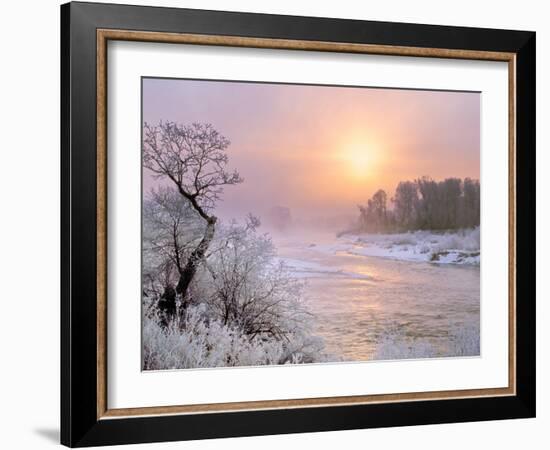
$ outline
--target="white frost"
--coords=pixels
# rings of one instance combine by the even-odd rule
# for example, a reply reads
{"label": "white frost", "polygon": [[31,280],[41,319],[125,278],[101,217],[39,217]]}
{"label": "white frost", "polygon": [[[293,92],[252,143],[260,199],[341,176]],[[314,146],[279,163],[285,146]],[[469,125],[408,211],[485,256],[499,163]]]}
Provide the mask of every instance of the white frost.
{"label": "white frost", "polygon": [[339,238],[340,241],[347,244],[345,252],[356,255],[381,257],[401,260],[430,262],[440,264],[461,264],[480,265],[480,234],[479,227],[473,229],[439,233],[427,231],[420,231],[397,234],[375,234],[345,235]]}
{"label": "white frost", "polygon": [[457,325],[450,327],[448,339],[443,348],[439,347],[425,338],[412,338],[394,330],[387,330],[383,333],[378,342],[372,360],[416,359],[446,357],[480,356],[480,334],[479,323],[469,323]]}

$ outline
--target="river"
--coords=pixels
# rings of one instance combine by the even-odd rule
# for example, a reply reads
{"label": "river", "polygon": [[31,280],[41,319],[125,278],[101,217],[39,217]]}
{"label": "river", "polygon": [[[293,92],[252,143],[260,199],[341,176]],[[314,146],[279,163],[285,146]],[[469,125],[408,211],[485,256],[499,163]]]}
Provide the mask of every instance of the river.
{"label": "river", "polygon": [[305,279],[304,301],[315,317],[315,333],[324,339],[327,352],[346,360],[361,361],[375,359],[377,347],[383,338],[395,334],[412,346],[426,344],[437,351],[437,356],[455,356],[449,342],[453,335],[462,329],[474,329],[479,343],[480,297],[480,266],[447,264],[400,260],[353,254],[349,244],[344,244],[331,233],[306,234],[298,234],[273,236],[280,258],[287,263],[296,276]]}

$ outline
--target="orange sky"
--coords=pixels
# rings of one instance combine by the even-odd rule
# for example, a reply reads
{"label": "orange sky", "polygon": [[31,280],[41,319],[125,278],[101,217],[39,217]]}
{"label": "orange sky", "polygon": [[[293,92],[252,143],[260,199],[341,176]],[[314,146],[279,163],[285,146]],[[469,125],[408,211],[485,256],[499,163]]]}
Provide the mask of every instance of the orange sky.
{"label": "orange sky", "polygon": [[[295,218],[329,217],[344,214],[355,215],[357,203],[364,203],[379,188],[386,189],[390,198],[398,182],[428,175],[436,179],[452,176],[479,178],[480,126],[480,93],[420,91],[409,90],[315,86],[157,79],[143,79],[143,120],[151,123],[166,120],[184,123],[209,122],[233,142],[229,148],[230,166],[239,170],[245,181],[241,185],[228,187],[218,208],[218,215],[240,218],[249,211],[261,216],[271,206],[280,205],[290,207]],[[147,173],[143,176],[146,190],[154,183]]]}

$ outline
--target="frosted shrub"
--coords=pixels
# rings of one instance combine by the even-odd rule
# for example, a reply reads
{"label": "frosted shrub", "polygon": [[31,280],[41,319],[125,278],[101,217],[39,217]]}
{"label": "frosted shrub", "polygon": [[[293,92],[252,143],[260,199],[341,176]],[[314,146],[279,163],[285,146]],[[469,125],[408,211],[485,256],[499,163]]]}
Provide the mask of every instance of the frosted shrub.
{"label": "frosted shrub", "polygon": [[251,337],[261,337],[288,341],[290,335],[310,331],[312,318],[302,304],[303,282],[292,277],[286,266],[275,259],[275,250],[269,237],[256,232],[254,227],[232,224],[228,227],[222,228],[214,244],[216,249],[208,261],[208,271],[203,275],[207,277],[201,284],[202,293],[207,299],[208,315],[218,320],[225,325],[235,326]]}
{"label": "frosted shrub", "polygon": [[419,248],[419,253],[424,254],[428,253],[430,252],[430,248],[429,245],[425,244],[421,244]]}
{"label": "frosted shrub", "polygon": [[279,360],[279,364],[298,364],[324,362],[338,360],[337,356],[324,353],[324,342],[322,338],[312,335],[307,332],[296,331],[292,334],[291,339],[284,343],[283,348],[283,354]]}
{"label": "frosted shrub", "polygon": [[453,356],[476,356],[480,355],[480,330],[479,323],[472,323],[466,325],[453,327],[453,328],[450,334],[451,341],[450,345]]}
{"label": "frosted shrub", "polygon": [[465,237],[463,245],[465,250],[476,251],[480,251],[480,228],[479,226],[471,230],[465,232]]}
{"label": "frosted shrub", "polygon": [[400,234],[393,237],[392,242],[393,245],[414,245],[417,243],[417,239],[413,233],[407,233],[405,234]]}
{"label": "frosted shrub", "polygon": [[459,232],[447,233],[439,237],[437,244],[435,246],[434,250],[439,251],[457,250],[466,251],[480,251],[480,227],[475,227],[477,228],[466,230],[462,230]]}
{"label": "frosted shrub", "polygon": [[204,305],[188,307],[185,318],[171,323],[168,328],[162,328],[154,317],[145,317],[143,329],[143,370],[156,370],[232,366],[277,364],[284,353],[282,343],[275,341],[263,341],[259,339],[250,339],[237,329],[226,326],[215,320],[208,320],[204,315],[205,309]]}
{"label": "frosted shrub", "polygon": [[412,338],[407,336],[393,328],[391,328],[384,332],[378,342],[372,360],[416,359],[442,357],[480,356],[480,333],[479,324],[472,323],[460,326],[453,326],[450,330],[447,340],[444,345],[438,346],[434,343],[422,338]]}
{"label": "frosted shrub", "polygon": [[183,319],[174,320],[167,328],[161,327],[155,317],[145,317],[143,325],[143,370],[154,370],[240,366],[252,366],[294,363],[295,364],[325,361],[322,351],[324,347],[322,339],[309,336],[305,333],[290,334],[287,341],[255,337],[251,338],[237,328],[224,325],[219,320],[211,320],[205,315],[206,305],[190,306]]}

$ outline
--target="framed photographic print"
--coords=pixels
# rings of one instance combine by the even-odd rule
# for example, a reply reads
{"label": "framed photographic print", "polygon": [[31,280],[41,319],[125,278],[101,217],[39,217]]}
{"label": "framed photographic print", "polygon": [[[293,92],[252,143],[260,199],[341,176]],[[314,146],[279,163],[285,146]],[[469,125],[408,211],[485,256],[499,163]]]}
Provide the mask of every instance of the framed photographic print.
{"label": "framed photographic print", "polygon": [[62,100],[62,194],[61,441],[70,447],[531,417],[535,412],[535,34],[531,32],[71,2],[61,7]]}

